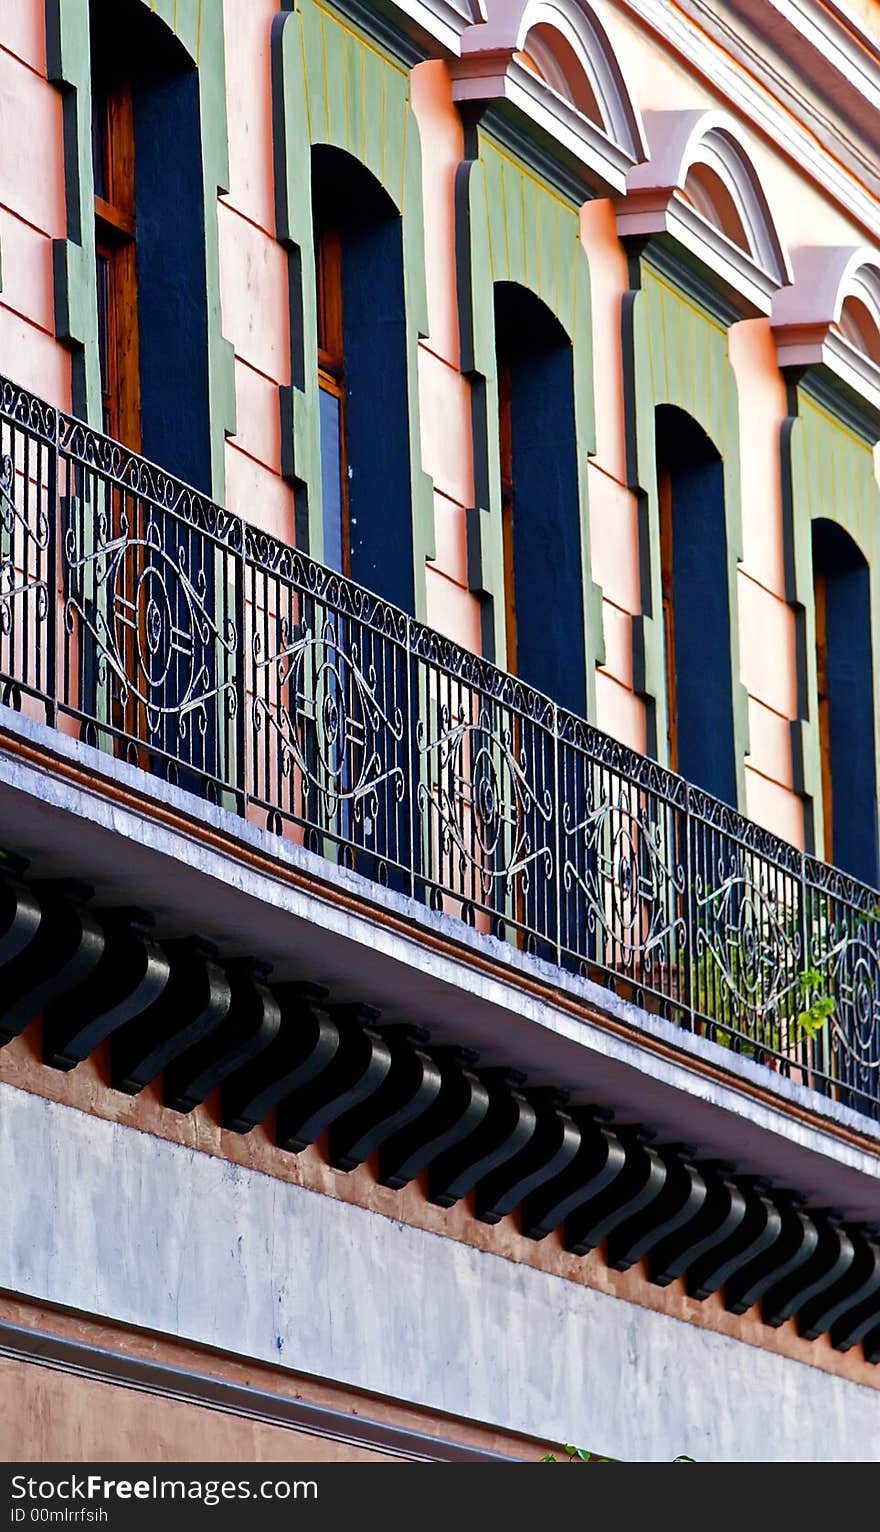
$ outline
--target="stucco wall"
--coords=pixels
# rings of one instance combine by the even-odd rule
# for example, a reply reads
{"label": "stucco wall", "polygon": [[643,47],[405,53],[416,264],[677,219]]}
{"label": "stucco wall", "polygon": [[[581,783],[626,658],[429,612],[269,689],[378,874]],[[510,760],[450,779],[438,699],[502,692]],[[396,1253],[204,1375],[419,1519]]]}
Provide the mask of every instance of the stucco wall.
{"label": "stucco wall", "polygon": [[0,1444],[5,1460],[13,1462],[204,1462],[207,1454],[215,1462],[277,1462],[394,1461],[388,1455],[346,1442],[329,1441],[311,1434],[246,1420],[183,1401],[151,1398],[149,1394],[3,1357],[0,1361]]}
{"label": "stucco wall", "polygon": [[665,1461],[685,1450],[702,1461],[877,1461],[880,1456],[880,1394],[791,1361],[357,1208],[12,1089],[0,1086],[0,1176],[18,1193],[0,1211],[0,1288],[359,1387],[432,1409],[544,1439],[582,1441],[614,1457]]}

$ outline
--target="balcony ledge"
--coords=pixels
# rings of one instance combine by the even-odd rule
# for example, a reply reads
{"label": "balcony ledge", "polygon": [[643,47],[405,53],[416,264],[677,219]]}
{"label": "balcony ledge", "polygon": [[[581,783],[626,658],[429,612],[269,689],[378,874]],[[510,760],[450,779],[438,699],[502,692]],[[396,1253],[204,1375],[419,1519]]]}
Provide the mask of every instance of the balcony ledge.
{"label": "balcony ledge", "polygon": [[98,905],[148,905],[155,913],[160,937],[197,932],[215,942],[225,957],[251,955],[273,964],[273,980],[311,979],[328,985],[333,1002],[365,1001],[381,1010],[384,1023],[409,1022],[429,1028],[433,1042],[478,1048],[482,1063],[526,1070],[531,1085],[565,1086],[574,1101],[612,1108],[618,1121],[646,1123],[661,1141],[687,1141],[701,1156],[734,1162],[738,1172],[797,1189],[812,1206],[834,1206],[847,1220],[880,1221],[880,1124],[792,1079],[683,1029],[603,987],[342,867],[88,745],[0,706],[0,814],[6,847],[27,857],[39,877],[76,876],[92,884]]}

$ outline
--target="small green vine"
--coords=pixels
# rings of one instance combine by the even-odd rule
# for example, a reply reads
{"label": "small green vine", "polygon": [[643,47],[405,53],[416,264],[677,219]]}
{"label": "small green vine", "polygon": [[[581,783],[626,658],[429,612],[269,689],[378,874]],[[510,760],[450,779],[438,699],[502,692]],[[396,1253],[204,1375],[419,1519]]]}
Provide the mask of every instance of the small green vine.
{"label": "small green vine", "polygon": [[[606,1463],[620,1461],[592,1453],[582,1448],[569,1444],[563,1444],[559,1450],[566,1455],[561,1461],[575,1462],[593,1462]],[[540,1463],[555,1463],[561,1460],[554,1453],[548,1452],[539,1459]],[[696,1462],[694,1458],[686,1454],[680,1454],[674,1458],[672,1462]]]}
{"label": "small green vine", "polygon": [[[789,1023],[795,1035],[788,1042],[797,1043],[804,1039],[815,1042],[837,1010],[834,976],[829,970],[833,955],[828,946],[823,921],[816,921],[808,949],[817,955],[813,964],[797,972],[795,993],[799,1008]],[[747,974],[747,958],[742,941],[729,939],[726,948],[727,966],[726,970],[709,944],[691,963],[691,996],[694,1011],[710,1017],[717,994],[748,987],[739,981]],[[786,1040],[783,1034],[783,1022],[765,1023],[765,1036],[760,1039],[735,1040],[735,1029],[716,1023],[712,1030],[712,1039],[721,1046],[731,1048],[736,1041],[738,1051],[745,1057],[754,1057],[763,1047],[776,1054],[785,1052]],[[857,912],[854,919],[858,925],[866,925],[880,920],[880,902],[869,909]]]}

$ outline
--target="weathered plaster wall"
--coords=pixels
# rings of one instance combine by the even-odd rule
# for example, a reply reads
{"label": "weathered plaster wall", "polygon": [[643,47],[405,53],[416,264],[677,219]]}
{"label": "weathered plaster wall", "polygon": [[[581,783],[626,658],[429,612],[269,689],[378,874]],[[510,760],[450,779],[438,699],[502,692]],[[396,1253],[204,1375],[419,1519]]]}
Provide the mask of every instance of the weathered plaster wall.
{"label": "weathered plaster wall", "polygon": [[9,1460],[54,1461],[72,1459],[179,1461],[204,1459],[206,1437],[218,1445],[217,1460],[234,1461],[308,1461],[361,1460],[382,1461],[537,1460],[548,1445],[483,1425],[452,1418],[288,1369],[203,1348],[168,1336],[128,1329],[86,1314],[74,1314],[21,1297],[0,1296],[0,1365],[11,1385],[0,1390],[0,1448]]}
{"label": "weathered plaster wall", "polygon": [[12,1292],[319,1376],[543,1439],[584,1441],[610,1456],[665,1461],[685,1450],[702,1461],[877,1461],[880,1453],[880,1396],[877,1392],[480,1251],[31,1096],[0,1086],[0,1166],[4,1183],[18,1190],[0,1211],[0,1286]]}

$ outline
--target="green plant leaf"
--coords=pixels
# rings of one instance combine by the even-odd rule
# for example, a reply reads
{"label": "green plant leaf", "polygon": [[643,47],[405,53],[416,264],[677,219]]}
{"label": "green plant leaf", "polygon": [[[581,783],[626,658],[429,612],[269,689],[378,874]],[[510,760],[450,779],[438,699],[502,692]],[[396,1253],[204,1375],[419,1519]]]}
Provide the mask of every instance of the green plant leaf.
{"label": "green plant leaf", "polygon": [[811,968],[800,971],[798,975],[798,984],[801,992],[812,988],[819,987],[823,981],[823,975],[817,968]]}

